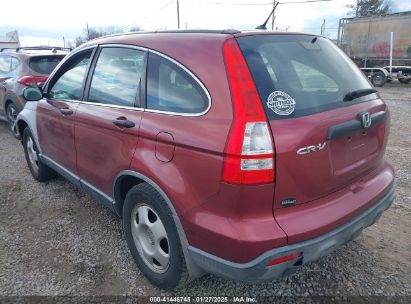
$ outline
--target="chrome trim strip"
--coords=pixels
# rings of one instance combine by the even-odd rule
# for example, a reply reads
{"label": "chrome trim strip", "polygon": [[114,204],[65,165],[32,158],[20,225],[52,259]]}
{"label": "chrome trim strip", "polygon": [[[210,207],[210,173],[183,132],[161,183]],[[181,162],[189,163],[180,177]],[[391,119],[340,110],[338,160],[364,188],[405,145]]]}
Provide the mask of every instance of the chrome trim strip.
{"label": "chrome trim strip", "polygon": [[55,101],[67,102],[75,104],[79,104],[80,102],[79,100],[63,99],[58,99],[50,98],[50,97],[48,98],[42,98],[42,100],[46,100],[47,102],[47,99],[49,99]]}
{"label": "chrome trim strip", "polygon": [[130,48],[140,50],[146,52],[150,49],[144,47],[128,44],[115,44],[111,43],[109,44],[100,44],[98,45],[102,48],[111,47],[115,47]]}
{"label": "chrome trim strip", "polygon": [[212,102],[211,96],[209,92],[205,86],[193,72],[192,72],[186,67],[176,60],[158,51],[150,49],[147,50],[150,52],[156,54],[172,62],[177,65],[189,74],[200,86],[206,94],[208,99],[208,107],[203,112],[197,113],[182,113],[167,111],[158,110],[150,109],[147,108],[147,104],[145,111],[148,112],[155,113],[172,115],[179,116],[193,116],[191,117],[201,116],[205,114],[210,110]]}
{"label": "chrome trim strip", "polygon": [[99,106],[111,108],[125,109],[130,110],[144,111],[145,110],[144,108],[136,107],[122,106],[118,105],[106,104],[93,102],[85,101],[81,101],[78,103],[83,104],[87,104]]}
{"label": "chrome trim strip", "polygon": [[[178,116],[194,117],[201,116],[205,114],[210,110],[212,103],[212,99],[210,94],[208,90],[205,85],[201,82],[197,76],[186,67],[176,60],[161,52],[144,47],[126,44],[95,44],[97,45],[88,46],[75,50],[70,53],[70,57],[75,54],[83,50],[95,48],[99,46],[100,48],[116,47],[129,48],[153,53],[158,55],[172,62],[177,65],[189,74],[200,86],[206,94],[208,101],[208,106],[203,112],[197,113],[182,113],[169,111],[165,111],[145,108],[140,108],[124,106],[104,104],[86,101],[76,101],[66,100],[70,102],[75,102],[83,104],[89,104],[114,108],[133,110],[162,114]],[[52,78],[57,70],[57,67],[49,78],[50,79]],[[59,68],[62,62],[67,60],[63,60],[58,66]]]}

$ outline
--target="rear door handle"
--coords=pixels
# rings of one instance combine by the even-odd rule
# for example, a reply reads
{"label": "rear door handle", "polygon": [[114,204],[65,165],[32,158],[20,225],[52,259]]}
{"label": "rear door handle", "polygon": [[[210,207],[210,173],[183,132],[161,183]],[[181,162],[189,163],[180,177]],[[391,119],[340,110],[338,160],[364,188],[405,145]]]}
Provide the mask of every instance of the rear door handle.
{"label": "rear door handle", "polygon": [[114,125],[115,125],[122,128],[131,128],[135,127],[135,123],[127,119],[123,118],[118,118],[112,121]]}
{"label": "rear door handle", "polygon": [[72,115],[74,113],[73,110],[72,110],[68,108],[63,108],[59,110],[61,111],[60,112],[64,115]]}

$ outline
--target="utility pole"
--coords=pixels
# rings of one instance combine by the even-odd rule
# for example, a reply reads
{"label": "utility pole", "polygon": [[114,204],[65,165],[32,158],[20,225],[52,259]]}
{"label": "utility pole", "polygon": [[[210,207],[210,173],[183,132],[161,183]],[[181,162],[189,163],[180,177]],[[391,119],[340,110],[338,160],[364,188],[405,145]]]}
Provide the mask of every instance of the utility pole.
{"label": "utility pole", "polygon": [[325,19],[324,19],[322,24],[321,27],[321,35],[323,35],[324,37],[325,31]]}
{"label": "utility pole", "polygon": [[180,29],[180,20],[179,5],[179,0],[177,0],[177,15],[178,29]]}
{"label": "utility pole", "polygon": [[272,23],[272,30],[274,30],[275,15],[275,13],[276,1],[274,0],[273,3],[273,8]]}
{"label": "utility pole", "polygon": [[389,72],[391,79],[392,77],[392,67],[393,51],[393,34],[395,33],[391,32],[390,33],[390,63]]}
{"label": "utility pole", "polygon": [[65,37],[63,35],[63,45],[64,49],[66,46],[65,41]]}
{"label": "utility pole", "polygon": [[90,40],[90,34],[88,22],[87,22],[86,26],[87,28],[87,32],[88,40]]}

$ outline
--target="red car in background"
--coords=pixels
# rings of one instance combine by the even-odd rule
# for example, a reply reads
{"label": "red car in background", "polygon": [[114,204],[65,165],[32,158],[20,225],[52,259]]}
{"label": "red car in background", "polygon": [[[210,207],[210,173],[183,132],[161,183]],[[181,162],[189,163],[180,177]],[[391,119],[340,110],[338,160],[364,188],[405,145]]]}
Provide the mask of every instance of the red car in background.
{"label": "red car in background", "polygon": [[27,88],[23,96],[30,101],[16,119],[30,171],[36,180],[45,181],[59,173],[122,217],[126,240],[135,261],[146,277],[160,288],[173,289],[189,277],[197,277],[207,272],[242,281],[255,282],[282,278],[298,267],[315,260],[354,238],[366,227],[373,224],[392,203],[395,195],[394,170],[383,158],[389,131],[389,112],[386,105],[352,61],[327,38],[306,34],[253,31],[179,31],[117,35],[94,40],[73,51],[50,76],[43,89]]}

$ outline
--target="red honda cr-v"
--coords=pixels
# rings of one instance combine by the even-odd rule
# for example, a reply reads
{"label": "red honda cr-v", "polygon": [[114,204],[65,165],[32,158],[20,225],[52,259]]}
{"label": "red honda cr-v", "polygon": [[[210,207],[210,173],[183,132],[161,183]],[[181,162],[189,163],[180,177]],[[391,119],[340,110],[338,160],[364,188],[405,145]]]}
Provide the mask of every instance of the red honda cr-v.
{"label": "red honda cr-v", "polygon": [[28,164],[35,179],[43,182],[59,173],[122,217],[125,234],[132,256],[148,279],[161,288],[170,289],[192,277],[208,272],[237,280],[253,282],[281,278],[299,266],[315,260],[354,238],[366,227],[374,223],[393,201],[395,188],[393,168],[383,159],[389,128],[389,113],[387,107],[356,66],[329,40],[319,36],[273,32],[203,31],[185,31],[121,35],[97,39],[77,49],[64,59],[49,78],[42,91],[29,87],[24,94],[29,103],[18,117],[18,125]]}

